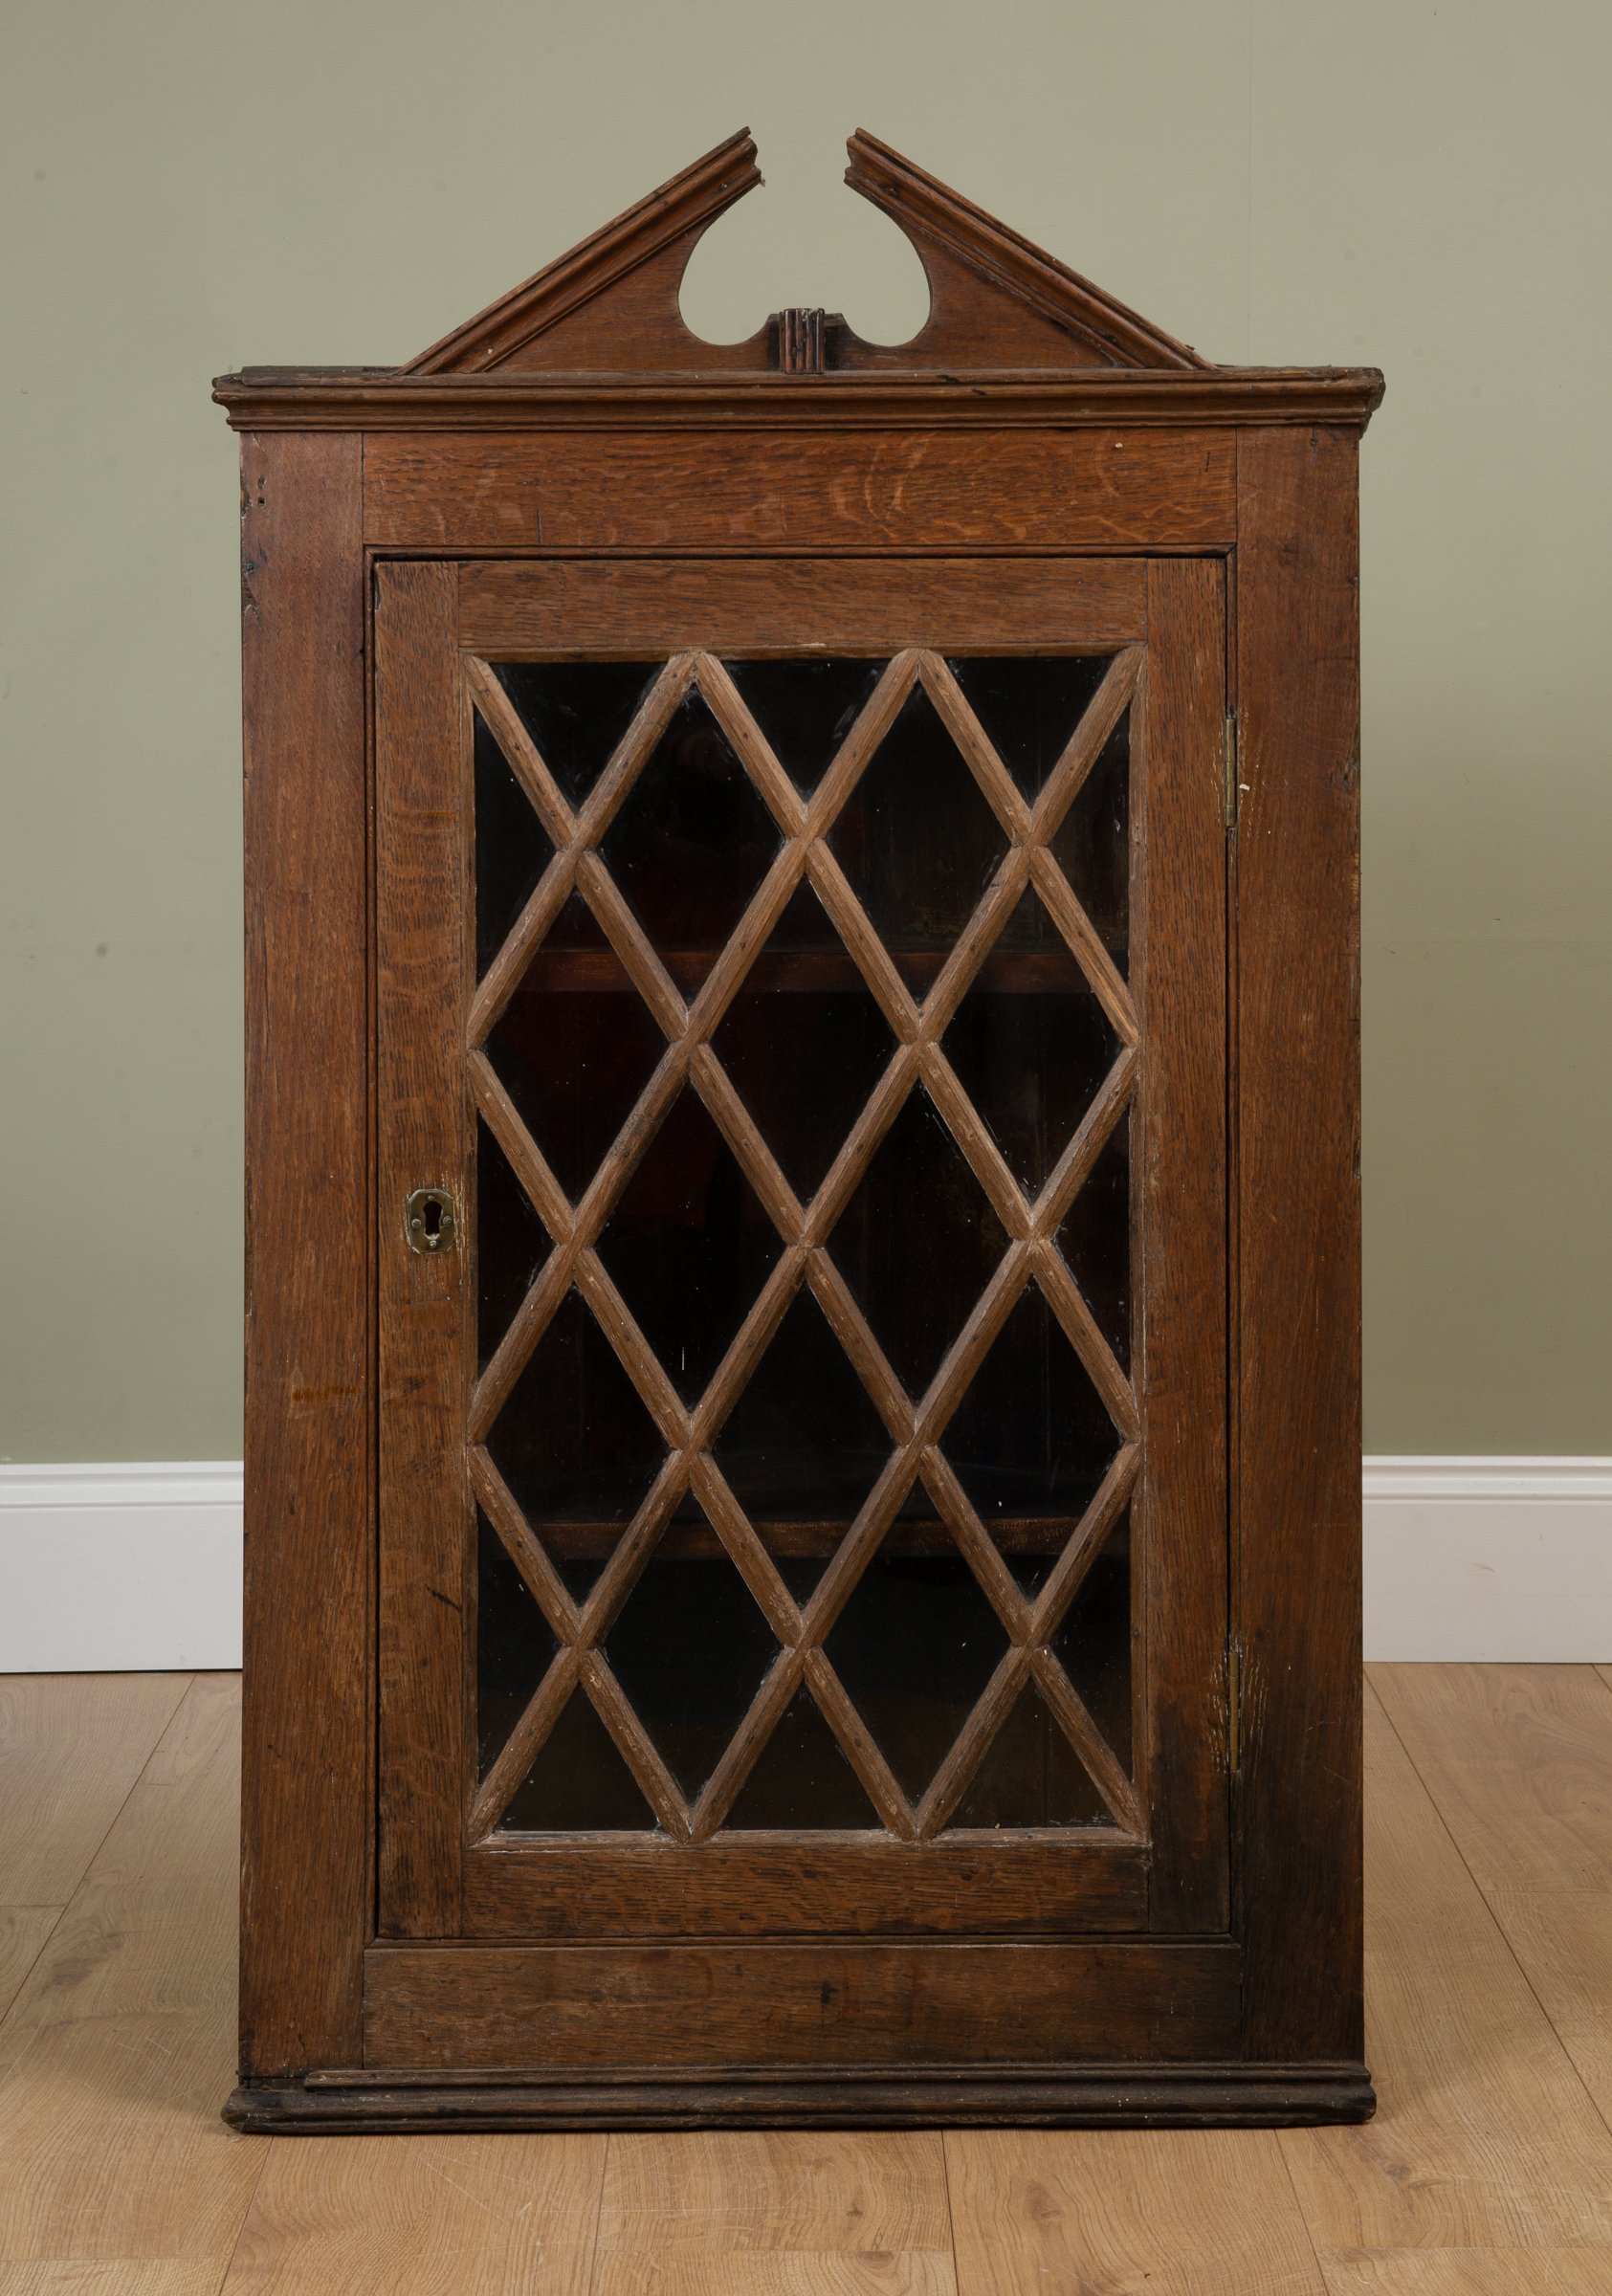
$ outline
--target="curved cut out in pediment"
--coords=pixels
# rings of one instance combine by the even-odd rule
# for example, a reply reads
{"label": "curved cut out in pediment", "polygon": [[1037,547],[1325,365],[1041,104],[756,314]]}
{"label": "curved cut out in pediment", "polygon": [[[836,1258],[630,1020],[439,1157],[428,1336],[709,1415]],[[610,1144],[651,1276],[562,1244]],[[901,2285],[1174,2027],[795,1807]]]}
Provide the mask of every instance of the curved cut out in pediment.
{"label": "curved cut out in pediment", "polygon": [[865,342],[836,314],[785,310],[743,342],[708,344],[687,328],[679,307],[680,281],[695,246],[710,224],[762,180],[749,130],[740,130],[599,232],[434,344],[399,371],[407,376],[535,373],[663,373],[1068,369],[1089,367],[1212,371],[1211,364],[862,130],[850,139],[846,182],[906,232],[929,278],[932,309],[918,336],[895,347]]}

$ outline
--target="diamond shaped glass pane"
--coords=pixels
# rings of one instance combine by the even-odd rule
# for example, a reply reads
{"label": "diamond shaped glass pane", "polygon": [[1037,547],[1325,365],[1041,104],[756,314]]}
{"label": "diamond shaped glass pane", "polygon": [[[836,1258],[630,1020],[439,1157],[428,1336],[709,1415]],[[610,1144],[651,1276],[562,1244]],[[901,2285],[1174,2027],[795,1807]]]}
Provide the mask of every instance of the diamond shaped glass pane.
{"label": "diamond shaped glass pane", "polygon": [[556,783],[574,808],[584,801],[607,764],[659,673],[661,665],[642,662],[553,662],[492,665],[497,675]]}
{"label": "diamond shaped glass pane", "polygon": [[1093,1719],[1128,1775],[1133,1769],[1131,1628],[1132,1592],[1130,1510],[1119,1518],[1084,1579],[1050,1645]]}
{"label": "diamond shaped glass pane", "polygon": [[666,1446],[617,1357],[579,1294],[572,1290],[553,1316],[494,1424],[487,1447],[530,1527],[540,1535],[574,1595],[583,1596],[591,1586],[621,1528],[636,1514],[666,1457]]}
{"label": "diamond shaped glass pane", "polygon": [[891,1438],[814,1296],[806,1288],[799,1292],[716,1441],[713,1455],[798,1601],[807,1598],[891,1455]]}
{"label": "diamond shaped glass pane", "polygon": [[1049,846],[1121,976],[1128,979],[1130,712],[1127,708],[1081,786]]}
{"label": "diamond shaped glass pane", "polygon": [[1038,1593],[1119,1448],[1119,1436],[1086,1370],[1038,1288],[1032,1282],[1018,1300],[940,1440],[943,1452],[1027,1598]]}
{"label": "diamond shaped glass pane", "polygon": [[519,1720],[560,1647],[540,1608],[493,1526],[477,1510],[476,1658],[478,1777],[484,1778]]}
{"label": "diamond shaped glass pane", "polygon": [[501,1820],[499,1831],[540,1832],[657,1831],[656,1819],[623,1756],[583,1689],[575,1689]]}
{"label": "diamond shaped glass pane", "polygon": [[956,1550],[921,1555],[899,1551],[906,1534],[887,1537],[854,1588],[826,1644],[827,1654],[905,1793],[915,1802],[922,1796],[1007,1646],[1007,1636],[965,1560]]}
{"label": "diamond shaped glass pane", "polygon": [[1071,953],[1032,888],[1026,892],[946,1030],[942,1049],[1027,1196],[1037,1196],[1118,1055],[1121,1042]]}
{"label": "diamond shaped glass pane", "polygon": [[881,1821],[837,1739],[807,1690],[804,1686],[795,1695],[768,1739],[724,1821],[729,1831],[828,1829],[882,1830]]}
{"label": "diamond shaped glass pane", "polygon": [[666,1048],[666,1041],[581,894],[570,895],[486,1043],[487,1055],[554,1174],[574,1203],[580,1199],[647,1084]]}
{"label": "diamond shaped glass pane", "polygon": [[1098,1328],[1124,1371],[1131,1369],[1130,1197],[1129,1113],[1116,1125],[1070,1207],[1056,1239],[1060,1252],[1071,1269]]}
{"label": "diamond shaped glass pane", "polygon": [[1008,1240],[983,1189],[925,1090],[920,1087],[908,1096],[831,1235],[831,1254],[898,1375],[915,1399],[923,1393],[1003,1255]]}
{"label": "diamond shaped glass pane", "polygon": [[778,1641],[731,1559],[716,1542],[707,1552],[688,1551],[697,1543],[684,1534],[656,1548],[609,1630],[603,1648],[620,1685],[680,1789],[691,1802],[706,1783],[779,1653]]}
{"label": "diamond shaped glass pane", "polygon": [[476,1125],[476,1276],[478,1367],[486,1367],[552,1248],[551,1241],[490,1128],[478,1115]]}
{"label": "diamond shaped glass pane", "polygon": [[778,760],[803,795],[810,793],[848,736],[876,686],[885,665],[881,661],[828,659],[724,662],[724,667]]}
{"label": "diamond shaped glass pane", "polygon": [[479,712],[475,713],[474,745],[476,952],[477,977],[482,977],[519,916],[553,855],[554,848],[518,779]]}
{"label": "diamond shaped glass pane", "polygon": [[796,891],[731,1004],[713,1040],[714,1049],[791,1185],[805,1202],[814,1195],[887,1064],[896,1039],[809,884]]}
{"label": "diamond shaped glass pane", "polygon": [[1063,753],[1108,670],[1112,657],[979,657],[952,660],[948,665],[983,728],[1027,801],[1032,803]]}
{"label": "diamond shaped glass pane", "polygon": [[926,694],[915,687],[841,812],[828,840],[845,873],[915,995],[926,993],[947,953],[977,905],[1006,849],[1006,836]]}
{"label": "diamond shaped glass pane", "polygon": [[1033,1681],[1027,1684],[992,1743],[950,1820],[947,1830],[1112,1824],[1111,1813]]}
{"label": "diamond shaped glass pane", "polygon": [[685,1087],[639,1162],[599,1239],[597,1252],[681,1397],[690,1403],[704,1392],[782,1250],[782,1242],[740,1167],[696,1092]]}
{"label": "diamond shaped glass pane", "polygon": [[702,984],[781,847],[777,825],[702,695],[692,690],[674,716],[607,830],[600,850],[679,990],[689,994]]}

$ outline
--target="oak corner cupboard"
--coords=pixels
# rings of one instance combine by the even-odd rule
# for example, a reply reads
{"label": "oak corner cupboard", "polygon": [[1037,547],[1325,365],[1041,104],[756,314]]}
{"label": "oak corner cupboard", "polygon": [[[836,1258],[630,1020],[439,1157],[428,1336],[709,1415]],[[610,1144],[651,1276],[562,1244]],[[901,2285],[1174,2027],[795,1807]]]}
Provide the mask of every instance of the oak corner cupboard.
{"label": "oak corner cupboard", "polygon": [[679,318],[682,269],[704,227],[761,179],[741,133],[401,369],[248,369],[214,386],[241,437],[249,1016],[247,1546],[240,2083],[226,2114],[250,2130],[931,2122],[1274,2123],[1361,2120],[1375,2103],[1361,2056],[1357,448],[1382,384],[1375,371],[1216,367],[864,133],[847,178],[910,234],[933,291],[923,330],[893,349],[821,310],[785,309],[745,342],[707,345]]}

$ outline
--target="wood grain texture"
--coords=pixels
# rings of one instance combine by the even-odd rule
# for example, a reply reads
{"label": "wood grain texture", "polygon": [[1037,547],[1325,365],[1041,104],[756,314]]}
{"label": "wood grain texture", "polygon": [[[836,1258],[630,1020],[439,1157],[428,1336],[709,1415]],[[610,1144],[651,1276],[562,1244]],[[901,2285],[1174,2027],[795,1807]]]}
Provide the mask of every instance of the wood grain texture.
{"label": "wood grain texture", "polygon": [[1023,650],[1073,643],[1095,652],[1143,640],[1146,633],[1146,571],[1137,560],[1068,559],[992,561],[928,559],[823,565],[800,559],[734,563],[714,586],[708,566],[689,562],[471,561],[460,569],[459,644],[498,659],[605,647],[626,658],[659,659],[686,648],[752,658],[838,651],[891,655],[912,645],[944,652],[999,645]]}
{"label": "wood grain texture", "polygon": [[601,2256],[593,2296],[954,2296],[956,2283],[949,2252],[826,2251],[781,2251],[735,2254],[719,2251],[699,2256],[674,2256],[663,2261],[640,2254]]}
{"label": "wood grain texture", "polygon": [[533,2066],[924,2063],[1203,2060],[1234,2054],[1238,2022],[1238,1949],[1224,1944],[1079,1944],[1053,1945],[863,1945],[565,1947],[373,1947],[366,1957],[364,2064],[375,2065]]}
{"label": "wood grain texture", "polygon": [[474,2135],[393,2140],[360,2137],[342,2143],[272,2147],[225,2282],[225,2296],[514,2296],[515,2290],[541,2289],[543,2296],[588,2296],[607,2140],[584,2135],[497,2137]]}
{"label": "wood grain texture", "polygon": [[[456,1934],[466,1777],[464,1734],[465,1616],[472,1598],[470,1497],[463,1444],[466,1372],[463,1349],[470,1234],[464,1086],[466,808],[460,800],[461,699],[452,638],[456,619],[454,567],[388,564],[376,571],[375,651],[378,1291],[380,1349],[379,1924],[384,1935]],[[409,1194],[421,1185],[449,1189],[467,1229],[452,1250],[432,1257],[408,1248],[402,1210]]]}
{"label": "wood grain texture", "polygon": [[956,2239],[959,2296],[1323,2296],[1324,2286],[1273,2133],[1243,2130],[1054,2133],[983,2130],[946,2132],[946,2160]]}
{"label": "wood grain texture", "polygon": [[58,2259],[22,2263],[0,2263],[0,2296],[218,2296],[221,2265],[216,2259],[191,2261],[165,2259],[156,2261],[125,2257],[106,2260]]}
{"label": "wood grain texture", "polygon": [[1223,568],[1207,562],[1177,561],[1150,564],[1150,644],[1137,764],[1133,762],[1133,991],[1142,1016],[1144,1051],[1132,1137],[1141,1164],[1137,1296],[1144,1302],[1138,1387],[1144,1416],[1142,1471],[1134,1513],[1144,1590],[1147,1773],[1142,1782],[1154,1845],[1149,1919],[1154,1931],[1224,1931],[1229,1923],[1226,1774],[1222,1727],[1226,1590],[1226,937],[1223,827],[1215,773],[1225,711],[1226,600]]}
{"label": "wood grain texture", "polygon": [[1360,1627],[1357,439],[1352,430],[1245,431],[1239,443],[1239,522],[1234,615],[1245,788],[1234,872],[1239,940],[1236,1260],[1239,1454],[1233,1632],[1241,1644],[1244,1726],[1234,1818],[1242,1832],[1239,1923],[1248,1949],[1245,2051],[1249,2060],[1360,2056],[1359,1673]]}
{"label": "wood grain texture", "polygon": [[59,1906],[0,1907],[0,2019],[4,2015],[17,1994],[60,1915]]}
{"label": "wood grain texture", "polygon": [[9,2264],[129,2260],[173,2266],[176,2284],[210,2268],[218,2286],[263,2158],[260,2145],[232,2135],[215,2118],[232,2060],[239,1690],[233,1676],[202,1676],[193,1681],[0,2029],[0,2260]]}
{"label": "wood grain texture", "polygon": [[1612,2127],[1612,1696],[1596,1667],[1562,1666],[1380,1667],[1371,1669],[1371,1682],[1513,1953],[1589,2092]]}
{"label": "wood grain texture", "polygon": [[1612,2284],[1612,2248],[1472,2249],[1325,2252],[1319,2257],[1328,2296],[1603,2296]]}
{"label": "wood grain texture", "polygon": [[1144,452],[1122,431],[995,432],[977,437],[946,431],[834,435],[805,430],[762,437],[579,435],[544,438],[372,434],[365,440],[365,541],[377,548],[431,551],[592,550],[756,554],[769,551],[946,553],[962,548],[1216,549],[1235,540],[1235,442],[1226,432],[1181,430],[1152,439]]}
{"label": "wood grain texture", "polygon": [[950,2252],[951,2235],[942,2138],[938,2131],[880,2133],[762,2131],[752,2134],[715,2130],[659,2135],[625,2134],[611,2141],[599,2215],[599,2263],[637,2255],[694,2257],[727,2252],[754,2257],[771,2252]]}
{"label": "wood grain texture", "polygon": [[0,1841],[5,1846],[3,1895],[13,1910],[65,1906],[190,1684],[189,1674],[0,1674]]}
{"label": "wood grain texture", "polygon": [[1380,2102],[1377,2118],[1365,2128],[1286,2133],[1280,2142],[1313,2237],[1320,2252],[1612,2246],[1612,2132],[1589,2100],[1376,1698],[1367,1701],[1371,1779],[1367,1838],[1367,2043]]}
{"label": "wood grain texture", "polygon": [[242,630],[245,718],[247,1282],[246,1286],[245,1564],[240,2047],[242,2071],[268,2074],[354,2053],[371,1893],[373,1400],[369,1335],[366,795],[360,439],[243,438]]}
{"label": "wood grain texture", "polygon": [[1596,1669],[1586,1666],[1388,1665],[1372,1667],[1371,1681],[1481,1890],[1612,1890],[1612,1775],[1608,1766],[1612,1698]]}

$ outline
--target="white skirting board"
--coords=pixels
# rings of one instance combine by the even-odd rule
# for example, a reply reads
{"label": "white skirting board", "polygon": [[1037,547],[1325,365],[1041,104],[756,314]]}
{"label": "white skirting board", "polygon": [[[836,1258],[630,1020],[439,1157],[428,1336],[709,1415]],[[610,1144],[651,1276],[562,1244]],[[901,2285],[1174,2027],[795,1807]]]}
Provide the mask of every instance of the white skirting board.
{"label": "white skirting board", "polygon": [[0,1673],[238,1668],[242,1645],[242,1468],[239,1461],[73,1465],[0,1465]]}
{"label": "white skirting board", "polygon": [[1588,1663],[1612,1661],[1612,1457],[1535,1456],[1367,1457],[1364,1462],[1364,1647],[1367,1660]]}
{"label": "white skirting board", "polygon": [[[1364,1603],[1366,1658],[1414,1661],[1612,1662],[1612,1458],[1377,1457],[1364,1461]],[[242,1468],[236,1462],[0,1467],[0,1672],[233,1668],[241,1657]]]}

